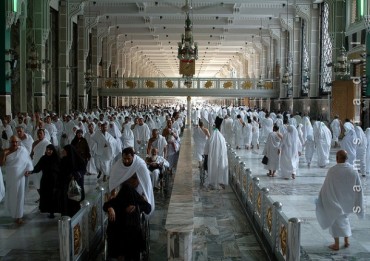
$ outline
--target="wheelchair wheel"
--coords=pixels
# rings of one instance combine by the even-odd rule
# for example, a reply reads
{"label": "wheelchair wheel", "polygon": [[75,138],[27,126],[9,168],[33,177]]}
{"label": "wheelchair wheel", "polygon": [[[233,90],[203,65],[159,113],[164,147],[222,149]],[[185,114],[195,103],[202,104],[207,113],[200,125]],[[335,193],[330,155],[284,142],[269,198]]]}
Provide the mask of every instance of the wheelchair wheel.
{"label": "wheelchair wheel", "polygon": [[147,261],[149,260],[150,248],[150,230],[149,221],[146,217],[144,213],[142,213],[141,216],[140,225],[141,223],[141,229],[145,243],[145,248],[141,253],[141,260],[143,261]]}
{"label": "wheelchair wheel", "polygon": [[169,171],[167,168],[163,173],[162,181],[162,185],[163,191],[167,192],[169,187]]}
{"label": "wheelchair wheel", "polygon": [[200,168],[200,187],[203,187],[205,183],[205,181],[207,177],[207,172],[204,167],[203,164],[202,164]]}

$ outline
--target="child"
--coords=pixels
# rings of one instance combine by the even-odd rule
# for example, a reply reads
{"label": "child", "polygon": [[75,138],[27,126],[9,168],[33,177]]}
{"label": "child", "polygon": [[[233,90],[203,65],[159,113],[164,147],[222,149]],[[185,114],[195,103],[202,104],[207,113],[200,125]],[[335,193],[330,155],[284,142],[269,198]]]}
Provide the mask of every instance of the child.
{"label": "child", "polygon": [[312,135],[308,135],[305,144],[305,156],[307,163],[307,164],[309,168],[313,157],[313,154],[315,150],[315,144]]}

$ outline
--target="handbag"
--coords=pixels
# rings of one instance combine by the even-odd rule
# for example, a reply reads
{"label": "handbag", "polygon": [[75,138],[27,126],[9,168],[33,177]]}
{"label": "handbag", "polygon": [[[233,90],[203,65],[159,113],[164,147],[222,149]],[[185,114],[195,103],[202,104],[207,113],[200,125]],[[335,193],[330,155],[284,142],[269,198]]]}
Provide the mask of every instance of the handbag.
{"label": "handbag", "polygon": [[76,201],[80,201],[82,196],[82,190],[81,188],[75,179],[72,179],[69,184],[68,189],[68,190],[67,194],[69,199]]}
{"label": "handbag", "polygon": [[267,165],[268,163],[268,157],[266,156],[265,155],[262,159],[262,164]]}

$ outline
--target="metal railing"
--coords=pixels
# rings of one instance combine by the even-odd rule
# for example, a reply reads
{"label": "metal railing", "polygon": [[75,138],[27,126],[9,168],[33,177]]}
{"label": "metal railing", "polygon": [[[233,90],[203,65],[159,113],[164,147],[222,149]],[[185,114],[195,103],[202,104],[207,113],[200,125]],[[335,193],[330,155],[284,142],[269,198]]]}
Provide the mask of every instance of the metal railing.
{"label": "metal railing", "polygon": [[267,251],[275,256],[277,260],[300,261],[300,220],[297,218],[288,218],[282,210],[282,204],[279,202],[274,202],[269,195],[269,189],[260,185],[258,177],[253,177],[250,169],[246,167],[245,163],[241,161],[240,157],[236,155],[236,151],[229,146],[228,151],[230,185],[233,189],[242,205],[242,206],[252,223],[257,234],[263,241]]}
{"label": "metal railing", "polygon": [[96,191],[88,194],[88,199],[81,202],[81,208],[73,217],[63,216],[58,220],[58,225],[60,252],[60,260],[67,261],[84,260],[88,260],[89,257],[95,253],[100,243],[104,241],[104,225],[106,217],[103,211],[103,205],[105,198],[105,189],[99,186]]}

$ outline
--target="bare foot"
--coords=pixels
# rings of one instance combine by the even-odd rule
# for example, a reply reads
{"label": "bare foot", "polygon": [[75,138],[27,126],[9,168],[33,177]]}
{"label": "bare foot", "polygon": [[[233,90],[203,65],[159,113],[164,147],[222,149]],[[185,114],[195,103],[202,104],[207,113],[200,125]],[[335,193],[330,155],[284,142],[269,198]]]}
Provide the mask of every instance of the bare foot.
{"label": "bare foot", "polygon": [[351,245],[350,244],[349,242],[345,242],[344,247],[347,248]]}
{"label": "bare foot", "polygon": [[335,245],[337,244],[331,244],[333,245],[329,245],[328,248],[333,249],[331,250],[338,251],[339,250],[339,246]]}
{"label": "bare foot", "polygon": [[24,223],[24,222],[21,218],[17,218],[15,221],[16,224],[20,225]]}

